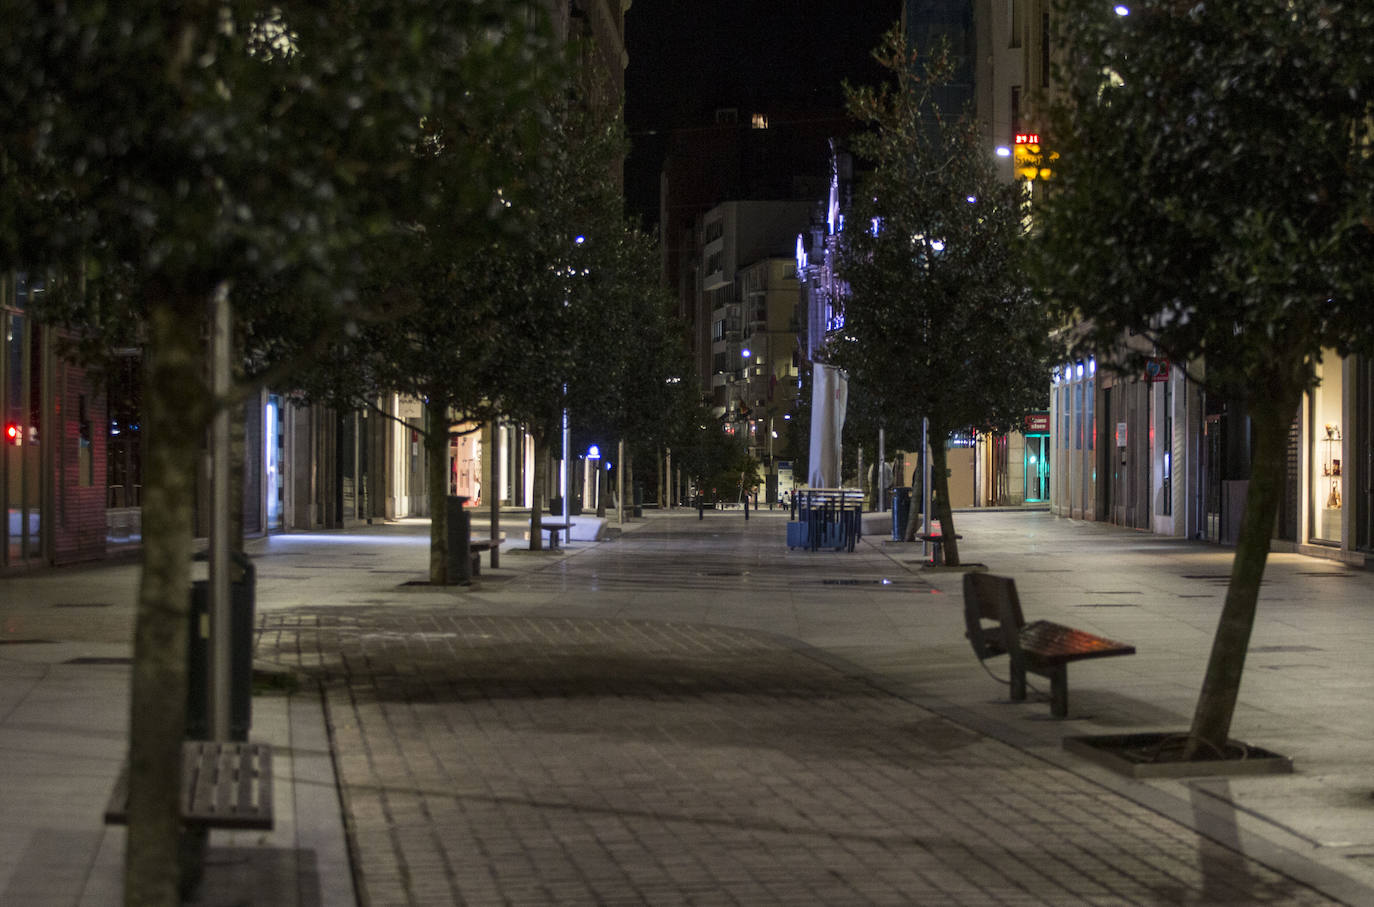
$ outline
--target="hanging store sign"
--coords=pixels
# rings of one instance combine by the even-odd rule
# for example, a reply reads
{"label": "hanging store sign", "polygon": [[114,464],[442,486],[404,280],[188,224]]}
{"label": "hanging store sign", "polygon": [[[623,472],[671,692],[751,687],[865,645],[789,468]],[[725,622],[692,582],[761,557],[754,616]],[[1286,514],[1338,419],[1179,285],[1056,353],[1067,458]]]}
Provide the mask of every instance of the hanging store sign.
{"label": "hanging store sign", "polygon": [[1163,358],[1151,358],[1146,361],[1145,368],[1145,380],[1151,382],[1167,381],[1170,376],[1170,365],[1168,360]]}
{"label": "hanging store sign", "polygon": [[1050,430],[1050,417],[1048,413],[1034,413],[1026,416],[1024,434],[1047,434]]}

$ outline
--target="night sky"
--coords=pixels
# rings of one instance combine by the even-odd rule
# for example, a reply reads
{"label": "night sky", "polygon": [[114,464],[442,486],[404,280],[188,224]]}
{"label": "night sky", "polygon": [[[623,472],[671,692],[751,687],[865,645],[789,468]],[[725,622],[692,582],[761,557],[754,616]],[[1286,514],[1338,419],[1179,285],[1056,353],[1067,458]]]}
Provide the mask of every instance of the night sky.
{"label": "night sky", "polygon": [[626,164],[626,191],[630,210],[649,221],[656,220],[657,182],[664,149],[663,129],[710,122],[717,107],[737,107],[742,115],[780,108],[840,107],[842,103],[841,81],[868,82],[878,78],[869,55],[882,33],[900,15],[900,2],[865,0],[843,3],[827,0],[635,0],[626,14],[626,40],[630,63],[626,71],[626,120],[633,148]]}

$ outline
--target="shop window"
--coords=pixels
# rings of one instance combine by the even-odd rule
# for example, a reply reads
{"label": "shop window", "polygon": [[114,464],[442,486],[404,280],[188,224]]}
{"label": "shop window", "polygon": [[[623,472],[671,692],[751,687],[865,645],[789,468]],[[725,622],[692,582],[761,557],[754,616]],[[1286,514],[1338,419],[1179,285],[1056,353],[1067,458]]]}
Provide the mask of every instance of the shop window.
{"label": "shop window", "polygon": [[1309,393],[1311,443],[1310,458],[1311,538],[1336,545],[1342,541],[1342,517],[1344,498],[1344,429],[1342,419],[1342,359],[1332,350],[1327,350],[1317,368],[1318,385]]}

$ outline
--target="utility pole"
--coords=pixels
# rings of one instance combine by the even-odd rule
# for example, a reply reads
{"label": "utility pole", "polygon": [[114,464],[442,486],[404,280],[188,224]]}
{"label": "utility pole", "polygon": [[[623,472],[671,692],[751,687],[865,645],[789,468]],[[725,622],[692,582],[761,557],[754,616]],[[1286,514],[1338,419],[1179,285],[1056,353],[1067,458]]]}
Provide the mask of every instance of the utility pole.
{"label": "utility pole", "polygon": [[227,283],[221,283],[214,292],[211,304],[211,385],[214,408],[211,429],[211,507],[209,565],[209,601],[210,633],[208,657],[209,666],[209,737],[216,741],[228,741],[230,737],[230,710],[232,675],[232,642],[230,584],[230,430],[228,400],[231,384],[231,312]]}

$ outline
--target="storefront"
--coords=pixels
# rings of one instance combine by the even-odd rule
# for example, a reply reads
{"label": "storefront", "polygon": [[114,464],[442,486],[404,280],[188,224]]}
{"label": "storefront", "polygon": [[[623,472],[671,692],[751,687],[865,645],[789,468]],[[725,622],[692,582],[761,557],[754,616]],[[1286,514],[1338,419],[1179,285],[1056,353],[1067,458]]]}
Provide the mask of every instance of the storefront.
{"label": "storefront", "polygon": [[3,376],[4,445],[0,468],[5,480],[0,488],[6,519],[0,530],[0,567],[13,567],[40,562],[43,553],[42,534],[44,527],[42,500],[44,487],[43,464],[44,422],[41,332],[22,310],[30,289],[25,279],[21,275],[7,282],[6,304],[16,306],[0,310],[5,341],[0,351],[0,372]]}
{"label": "storefront", "polygon": [[1098,431],[1096,416],[1097,382],[1096,360],[1069,363],[1056,370],[1053,377],[1050,418],[1051,453],[1050,474],[1050,498],[1052,512],[1061,517],[1089,520],[1097,519]]}
{"label": "storefront", "polygon": [[1023,503],[1047,503],[1050,498],[1050,474],[1051,460],[1050,413],[1029,414],[1025,421],[1022,481]]}
{"label": "storefront", "polygon": [[0,276],[0,413],[3,417],[3,442],[0,446],[0,505],[5,517],[0,523],[0,570],[16,570],[103,557],[106,551],[107,448],[107,390],[115,381],[98,385],[84,368],[66,362],[58,356],[56,330],[38,325],[29,313],[35,298],[46,290],[44,284],[20,272]]}
{"label": "storefront", "polygon": [[1346,496],[1345,476],[1349,459],[1346,453],[1346,420],[1344,410],[1344,360],[1332,350],[1325,350],[1321,361],[1316,366],[1317,386],[1308,394],[1307,409],[1308,464],[1308,540],[1313,544],[1340,548],[1345,535],[1343,525]]}

